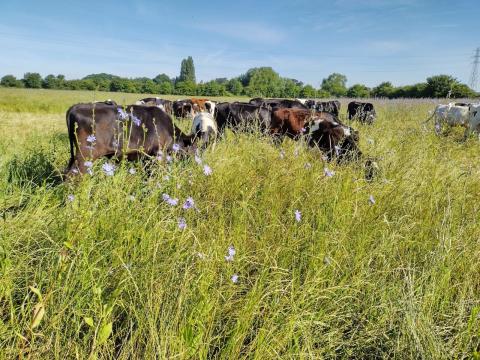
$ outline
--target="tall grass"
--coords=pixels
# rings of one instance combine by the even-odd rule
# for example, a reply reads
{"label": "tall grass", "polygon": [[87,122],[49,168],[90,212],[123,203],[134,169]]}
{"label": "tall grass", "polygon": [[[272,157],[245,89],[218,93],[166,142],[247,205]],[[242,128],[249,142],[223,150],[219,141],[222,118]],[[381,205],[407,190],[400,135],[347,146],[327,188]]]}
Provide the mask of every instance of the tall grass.
{"label": "tall grass", "polygon": [[[428,102],[379,102],[379,121],[373,126],[352,125],[360,130],[362,152],[379,159],[380,174],[373,182],[365,182],[363,164],[338,165],[323,162],[319,153],[287,139],[279,148],[265,138],[254,134],[229,135],[202,154],[202,161],[214,170],[208,177],[194,159],[174,161],[170,166],[156,165],[148,176],[141,163],[118,163],[114,176],[107,176],[100,168],[105,159],[95,164],[94,174],[74,183],[57,185],[28,179],[46,179],[45,168],[62,169],[68,158],[63,115],[67,107],[49,114],[16,113],[14,102],[0,114],[1,183],[0,298],[0,352],[3,358],[200,358],[355,358],[444,359],[473,357],[480,347],[480,235],[478,195],[480,191],[479,143],[473,138],[462,143],[459,130],[439,138],[421,124],[431,106]],[[33,95],[40,102],[53,103],[52,96],[72,96],[39,91]],[[32,156],[45,156],[46,160],[29,169]],[[195,200],[195,209],[181,209],[188,196]],[[164,202],[163,193],[179,200],[177,207]],[[229,245],[237,250],[233,261],[226,261]],[[332,178],[324,176],[324,167],[336,173]],[[182,231],[177,224],[182,217],[188,225]],[[92,95],[78,92],[78,102]],[[294,210],[302,212],[300,222],[295,219]]]}

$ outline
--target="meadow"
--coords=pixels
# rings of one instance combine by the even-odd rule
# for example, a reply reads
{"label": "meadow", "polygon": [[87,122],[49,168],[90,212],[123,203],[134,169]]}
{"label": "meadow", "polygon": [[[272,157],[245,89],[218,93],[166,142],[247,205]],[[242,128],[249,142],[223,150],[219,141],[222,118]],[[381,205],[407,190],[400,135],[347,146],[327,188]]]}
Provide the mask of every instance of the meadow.
{"label": "meadow", "polygon": [[[339,164],[325,162],[318,151],[287,139],[277,147],[268,138],[253,134],[228,134],[201,155],[201,161],[175,159],[169,166],[156,166],[148,176],[142,163],[118,163],[112,177],[102,172],[103,159],[94,165],[93,174],[71,183],[62,183],[58,175],[68,163],[69,154],[64,113],[73,103],[111,98],[124,105],[147,95],[40,90],[0,89],[0,358],[63,359],[215,359],[280,359],[363,358],[426,359],[479,358],[480,344],[480,144],[476,136],[463,141],[461,129],[435,136],[432,122],[423,124],[435,102],[428,100],[375,101],[379,119],[373,126],[352,124],[360,133],[360,147],[364,154],[376,158],[380,169],[374,181],[366,182],[362,163]],[[177,122],[185,130],[189,129],[188,121]]]}

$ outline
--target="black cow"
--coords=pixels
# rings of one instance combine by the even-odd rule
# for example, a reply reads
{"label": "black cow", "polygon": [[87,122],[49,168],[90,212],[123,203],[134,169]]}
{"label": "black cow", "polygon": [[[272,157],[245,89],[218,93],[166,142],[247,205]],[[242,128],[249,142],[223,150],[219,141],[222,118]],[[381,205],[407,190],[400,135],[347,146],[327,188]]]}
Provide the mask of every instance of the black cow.
{"label": "black cow", "polygon": [[258,106],[270,107],[271,109],[276,108],[288,108],[307,109],[307,106],[296,100],[284,99],[272,99],[254,98],[249,101],[249,103]]}
{"label": "black cow", "polygon": [[120,107],[103,103],[96,104],[78,104],[71,107],[67,112],[66,117],[70,146],[70,159],[67,170],[67,175],[73,173],[77,168],[80,173],[84,174],[88,169],[84,162],[93,161],[102,157],[114,157],[120,159],[125,157],[131,161],[143,155],[154,156],[163,151],[170,151],[174,143],[178,145],[177,151],[188,150],[192,143],[192,135],[186,135],[174,125],[170,116],[164,111],[157,107],[149,106],[129,105],[124,109]]}
{"label": "black cow", "polygon": [[304,103],[307,108],[312,110],[316,108],[316,101],[311,99],[309,99],[304,102],[306,103]]}
{"label": "black cow", "polygon": [[235,102],[233,103],[221,103],[216,105],[215,110],[215,120],[216,120],[219,132],[223,132],[226,126],[230,127],[234,130],[247,129],[250,125],[258,126],[261,131],[264,131],[269,128],[271,119],[271,110],[268,108],[247,103]]}
{"label": "black cow", "polygon": [[198,109],[196,109],[192,100],[188,99],[183,99],[185,100],[178,100],[173,102],[173,113],[175,117],[180,118],[188,118],[193,119],[194,116]]}
{"label": "black cow", "polygon": [[156,106],[163,110],[169,114],[172,114],[173,108],[173,102],[169,100],[163,99],[156,97],[155,98],[149,97],[151,98],[146,98],[138,100],[135,104],[138,105],[152,106]]}
{"label": "black cow", "polygon": [[317,101],[315,105],[315,107],[316,111],[323,112],[328,112],[338,117],[339,115],[341,104],[339,101],[335,100],[333,101]]}
{"label": "black cow", "polygon": [[374,104],[355,101],[353,101],[348,104],[348,120],[357,120],[363,123],[371,124],[375,121],[376,117],[376,112],[373,105]]}
{"label": "black cow", "polygon": [[97,104],[101,103],[102,104],[112,105],[116,106],[117,104],[116,102],[110,99],[108,99],[104,101],[94,101],[93,103]]}

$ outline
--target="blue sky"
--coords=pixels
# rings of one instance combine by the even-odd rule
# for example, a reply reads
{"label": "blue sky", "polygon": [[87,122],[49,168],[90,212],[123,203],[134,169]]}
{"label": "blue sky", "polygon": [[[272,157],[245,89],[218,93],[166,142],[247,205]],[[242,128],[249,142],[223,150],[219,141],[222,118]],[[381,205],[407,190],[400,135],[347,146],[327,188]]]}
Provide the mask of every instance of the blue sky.
{"label": "blue sky", "polygon": [[171,76],[178,76],[181,59],[190,55],[194,58],[198,80],[237,76],[252,67],[271,66],[283,76],[294,78],[318,87],[322,79],[334,71],[347,75],[349,85],[360,82],[372,87],[385,79],[399,85],[424,81],[427,76],[444,73],[452,75],[468,83],[474,49],[480,45],[480,26],[478,22],[479,0],[459,0],[454,3],[446,0],[353,0],[315,1],[302,0],[278,1],[214,1],[202,2],[181,0],[171,1],[131,0],[114,1],[24,0],[20,2],[3,0],[0,3],[0,75],[11,74],[22,77],[24,72],[31,71],[39,72],[43,75],[62,73],[68,78],[79,78],[91,73],[106,72],[128,77],[153,76],[164,72]]}

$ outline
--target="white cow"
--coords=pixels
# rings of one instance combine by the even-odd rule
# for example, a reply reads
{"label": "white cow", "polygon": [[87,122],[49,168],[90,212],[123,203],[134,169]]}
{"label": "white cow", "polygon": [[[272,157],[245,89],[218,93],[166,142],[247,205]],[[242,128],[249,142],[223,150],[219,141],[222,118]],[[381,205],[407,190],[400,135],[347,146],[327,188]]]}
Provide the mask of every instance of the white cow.
{"label": "white cow", "polygon": [[208,112],[201,112],[196,114],[193,120],[191,133],[195,135],[195,137],[200,137],[203,141],[205,146],[209,143],[211,139],[215,140],[218,133],[218,130],[216,122],[212,114]]}
{"label": "white cow", "polygon": [[442,104],[437,105],[432,116],[435,118],[435,133],[439,134],[443,125],[454,126],[462,126],[468,129],[469,107],[465,106],[455,105],[454,103],[450,103],[446,105]]}

